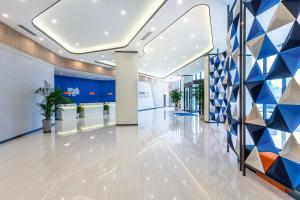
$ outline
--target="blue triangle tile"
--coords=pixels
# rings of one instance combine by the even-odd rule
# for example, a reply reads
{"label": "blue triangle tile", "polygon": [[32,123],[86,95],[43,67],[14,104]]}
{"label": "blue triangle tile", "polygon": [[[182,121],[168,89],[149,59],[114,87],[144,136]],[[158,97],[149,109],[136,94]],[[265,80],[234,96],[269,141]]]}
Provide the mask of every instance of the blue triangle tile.
{"label": "blue triangle tile", "polygon": [[259,7],[256,14],[259,15],[266,11],[274,6],[279,3],[279,0],[253,0],[255,1],[259,1],[260,3]]}
{"label": "blue triangle tile", "polygon": [[278,108],[282,114],[283,117],[288,127],[290,133],[293,133],[297,128],[300,124],[300,105],[289,105],[277,104]]}
{"label": "blue triangle tile", "polygon": [[298,47],[281,52],[281,55],[284,61],[289,68],[292,74],[295,75],[296,72],[299,67],[300,69],[300,46]]}
{"label": "blue triangle tile", "polygon": [[282,114],[278,107],[279,106],[276,106],[270,118],[267,123],[267,125],[268,127],[273,129],[282,131],[286,132],[290,132],[290,130],[283,116],[283,112]]}
{"label": "blue triangle tile", "polygon": [[258,96],[263,84],[264,84],[264,81],[258,81],[256,82],[247,82],[246,85],[247,88],[254,102],[255,102],[258,97]]}
{"label": "blue triangle tile", "polygon": [[257,62],[256,61],[250,72],[246,81],[246,83],[248,82],[252,82],[261,81],[265,80],[265,76],[263,75],[259,66]]}
{"label": "blue triangle tile", "polygon": [[266,77],[267,80],[292,77],[296,72],[297,68],[295,67],[291,69],[290,68],[283,59],[281,54],[279,54],[276,58],[269,72]]}
{"label": "blue triangle tile", "polygon": [[296,19],[299,17],[300,11],[300,7],[299,0],[282,0],[281,2],[289,11]]}
{"label": "blue triangle tile", "polygon": [[247,41],[249,41],[265,33],[264,29],[262,27],[257,19],[255,18],[252,24],[250,31],[248,35]]}
{"label": "blue triangle tile", "polygon": [[284,164],[281,157],[279,155],[276,160],[273,163],[266,173],[266,174],[282,184],[290,188],[293,188],[291,181],[287,172]]}
{"label": "blue triangle tile", "polygon": [[287,37],[286,41],[285,41],[281,50],[282,51],[284,51],[295,48],[295,47],[299,47],[300,45],[300,24],[296,21],[292,27],[290,32],[288,36]]}
{"label": "blue triangle tile", "polygon": [[232,49],[233,53],[237,48],[238,50],[239,46],[238,37],[236,36],[234,40],[234,45],[233,45]]}
{"label": "blue triangle tile", "polygon": [[257,60],[268,57],[273,55],[278,54],[278,52],[276,48],[272,42],[267,35],[265,35],[261,46],[259,52],[257,59]]}
{"label": "blue triangle tile", "polygon": [[295,189],[300,187],[300,164],[292,161],[285,158],[281,157],[283,163],[285,167],[287,173],[289,177],[291,184],[292,184],[292,188]]}
{"label": "blue triangle tile", "polygon": [[255,103],[262,104],[275,104],[277,103],[275,98],[274,97],[272,92],[266,82],[264,82],[259,93],[259,94],[255,100]]}
{"label": "blue triangle tile", "polygon": [[253,141],[255,145],[257,145],[261,137],[266,130],[267,132],[267,128],[262,126],[251,124],[246,124],[247,130],[248,130]]}
{"label": "blue triangle tile", "polygon": [[256,146],[257,146],[257,148],[259,152],[271,152],[277,154],[278,154],[278,150],[275,145],[269,132],[267,129],[265,129],[260,138]]}

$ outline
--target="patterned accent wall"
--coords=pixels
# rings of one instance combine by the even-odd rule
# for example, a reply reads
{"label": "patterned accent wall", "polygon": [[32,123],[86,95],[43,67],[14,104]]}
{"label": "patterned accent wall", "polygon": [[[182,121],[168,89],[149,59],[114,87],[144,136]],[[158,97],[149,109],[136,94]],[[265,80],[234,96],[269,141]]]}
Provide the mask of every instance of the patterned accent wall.
{"label": "patterned accent wall", "polygon": [[238,130],[239,118],[239,105],[238,101],[239,87],[239,56],[240,46],[239,37],[240,29],[239,24],[240,18],[239,7],[240,5],[238,0],[233,5],[233,6],[229,14],[229,28],[227,38],[226,63],[226,67],[228,71],[228,79],[227,84],[228,88],[226,92],[226,97],[228,104],[226,109],[227,117],[225,122],[225,126],[227,131],[227,143],[236,154],[239,155],[239,134]]}
{"label": "patterned accent wall", "polygon": [[247,48],[252,55],[254,62],[246,81],[246,86],[251,96],[254,103],[252,109],[248,115],[246,122],[246,126],[254,145],[247,145],[248,155],[246,159],[246,164],[254,168],[284,185],[293,190],[300,191],[300,94],[300,23],[300,4],[299,0],[253,0],[245,4],[247,11],[247,21],[252,23],[250,24],[247,36]]}
{"label": "patterned accent wall", "polygon": [[210,57],[210,90],[210,110],[209,114],[210,118],[211,121],[215,121],[220,123],[224,123],[226,119],[226,113],[227,101],[226,97],[227,85],[228,76],[225,59],[226,59],[226,52],[221,53],[221,54]]}

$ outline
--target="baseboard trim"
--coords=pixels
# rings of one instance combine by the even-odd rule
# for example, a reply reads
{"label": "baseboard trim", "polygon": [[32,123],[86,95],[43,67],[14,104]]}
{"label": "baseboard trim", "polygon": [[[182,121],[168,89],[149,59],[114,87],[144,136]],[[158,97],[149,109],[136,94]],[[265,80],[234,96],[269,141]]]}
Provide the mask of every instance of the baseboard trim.
{"label": "baseboard trim", "polygon": [[166,108],[170,108],[168,107],[156,107],[152,108],[144,109],[137,110],[140,112],[141,111],[145,111],[157,109]]}
{"label": "baseboard trim", "polygon": [[[40,127],[42,128],[38,128],[24,133],[22,133],[16,136],[0,141],[0,145],[6,143],[10,142],[19,138],[32,134],[36,133],[38,131],[43,130],[43,127]],[[53,123],[52,126],[56,124],[54,123]]]}
{"label": "baseboard trim", "polygon": [[116,126],[138,126],[138,124],[116,124]]}
{"label": "baseboard trim", "polygon": [[26,132],[10,138],[0,141],[0,145],[1,144],[7,143],[22,137],[32,134],[43,129],[42,127],[37,129],[36,129]]}

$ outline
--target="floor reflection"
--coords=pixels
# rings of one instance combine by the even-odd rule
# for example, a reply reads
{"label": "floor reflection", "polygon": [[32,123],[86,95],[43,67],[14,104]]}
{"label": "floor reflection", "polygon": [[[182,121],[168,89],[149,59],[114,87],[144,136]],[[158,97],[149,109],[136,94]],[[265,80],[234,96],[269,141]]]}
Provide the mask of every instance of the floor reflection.
{"label": "floor reflection", "polygon": [[289,199],[289,197],[257,178],[253,173],[249,172],[247,177],[243,177],[239,171],[235,155],[226,152],[226,137],[223,127],[201,122],[197,116],[175,116],[171,108],[162,109],[139,112],[139,126],[117,127],[110,124],[115,122],[114,118],[107,116],[103,118],[83,119],[70,122],[58,122],[55,128],[57,133],[47,134],[34,134],[4,145],[0,146],[0,163],[1,167],[0,176],[0,199],[28,199],[33,200],[38,199],[57,200],[136,200],[157,199],[166,200],[237,199]]}

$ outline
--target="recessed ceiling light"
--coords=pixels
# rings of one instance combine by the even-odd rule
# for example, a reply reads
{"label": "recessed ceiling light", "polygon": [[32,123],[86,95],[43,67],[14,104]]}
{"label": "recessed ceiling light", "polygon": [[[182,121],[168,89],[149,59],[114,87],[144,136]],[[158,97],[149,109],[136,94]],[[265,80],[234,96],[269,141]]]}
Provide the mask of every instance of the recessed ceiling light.
{"label": "recessed ceiling light", "polygon": [[104,58],[106,56],[102,55],[101,54],[101,58]]}
{"label": "recessed ceiling light", "polygon": [[192,33],[190,36],[191,39],[194,39],[195,37],[194,33],[193,35]]}
{"label": "recessed ceiling light", "polygon": [[79,43],[75,43],[76,46],[79,46]]}
{"label": "recessed ceiling light", "polygon": [[50,21],[54,24],[57,24],[57,20],[56,19],[52,19],[52,21]]}
{"label": "recessed ceiling light", "polygon": [[120,15],[124,15],[123,16],[127,14],[125,10],[123,10],[120,12],[122,14]]}
{"label": "recessed ceiling light", "polygon": [[182,4],[183,2],[183,0],[177,0],[177,4]]}
{"label": "recessed ceiling light", "polygon": [[85,60],[81,59],[79,60],[82,62]]}
{"label": "recessed ceiling light", "polygon": [[190,20],[188,18],[184,18],[183,20],[184,22],[188,22]]}
{"label": "recessed ceiling light", "polygon": [[61,50],[59,50],[59,53],[63,53],[63,51]]}
{"label": "recessed ceiling light", "polygon": [[153,26],[151,29],[152,32],[156,30],[155,26],[154,28]]}
{"label": "recessed ceiling light", "polygon": [[140,42],[136,42],[136,45],[139,46],[140,46]]}
{"label": "recessed ceiling light", "polygon": [[7,13],[3,13],[2,15],[4,18],[8,18],[9,17]]}
{"label": "recessed ceiling light", "polygon": [[164,60],[167,60],[169,58],[165,57],[164,56]]}
{"label": "recessed ceiling light", "polygon": [[108,33],[110,32],[106,31],[104,33],[106,36],[110,34]]}
{"label": "recessed ceiling light", "polygon": [[165,38],[162,36],[160,36],[159,39],[162,40]]}
{"label": "recessed ceiling light", "polygon": [[176,49],[176,47],[173,47],[172,50],[175,51]]}
{"label": "recessed ceiling light", "polygon": [[41,41],[44,41],[44,39],[42,38],[38,39]]}
{"label": "recessed ceiling light", "polygon": [[197,44],[195,48],[198,49],[199,49],[199,46]]}

